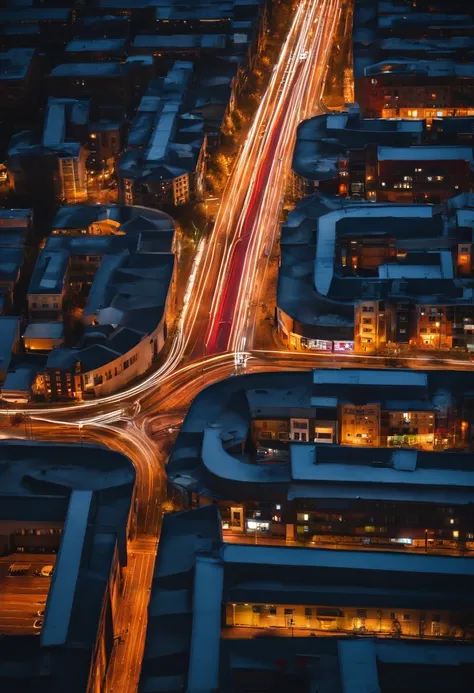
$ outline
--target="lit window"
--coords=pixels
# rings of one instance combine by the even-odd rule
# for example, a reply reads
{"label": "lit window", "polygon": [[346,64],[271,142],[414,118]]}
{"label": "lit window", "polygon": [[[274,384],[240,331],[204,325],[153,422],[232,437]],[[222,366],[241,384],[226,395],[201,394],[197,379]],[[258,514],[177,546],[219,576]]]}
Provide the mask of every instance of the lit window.
{"label": "lit window", "polygon": [[303,516],[303,520],[306,521],[310,520],[309,519],[309,515],[308,514],[304,514]]}
{"label": "lit window", "polygon": [[458,539],[459,537],[459,532],[458,530],[454,530],[453,533],[453,537],[454,539]]}

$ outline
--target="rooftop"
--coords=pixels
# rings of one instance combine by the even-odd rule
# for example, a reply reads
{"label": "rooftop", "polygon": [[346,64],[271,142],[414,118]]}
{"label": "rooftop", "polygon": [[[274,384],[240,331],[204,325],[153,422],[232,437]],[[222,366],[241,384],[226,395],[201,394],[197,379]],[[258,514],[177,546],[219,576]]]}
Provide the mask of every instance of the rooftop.
{"label": "rooftop", "polygon": [[[20,441],[1,441],[0,446],[0,474],[2,490],[0,520],[15,524],[24,521],[48,522],[55,526],[64,526],[53,576],[22,578],[26,583],[37,581],[36,595],[48,592],[43,625],[40,638],[23,638],[21,649],[15,636],[5,636],[0,659],[0,680],[8,687],[14,669],[16,691],[33,685],[39,689],[45,685],[52,690],[69,690],[73,693],[82,693],[86,688],[90,669],[95,657],[97,633],[116,548],[119,562],[122,566],[126,565],[126,538],[128,517],[135,478],[133,467],[127,458],[118,453],[97,447]],[[30,594],[26,591],[21,599],[34,609],[35,593]]]}
{"label": "rooftop", "polygon": [[[57,212],[52,228],[62,231],[81,230],[79,235],[54,234],[48,238],[35,266],[29,288],[29,295],[62,293],[71,258],[83,256],[100,257],[100,262],[92,283],[83,313],[85,322],[84,335],[80,347],[75,349],[61,348],[53,349],[48,358],[47,367],[69,367],[76,362],[81,362],[83,372],[88,372],[100,367],[126,353],[156,329],[163,316],[174,267],[174,255],[172,251],[174,228],[172,219],[163,212],[139,207],[113,205],[109,207],[72,205],[63,207]],[[108,220],[116,222],[116,234],[95,235],[89,232],[92,224]],[[35,334],[35,326],[30,326]]]}
{"label": "rooftop", "polygon": [[[313,667],[306,663],[317,661],[317,683],[323,682],[332,693],[359,693],[363,690],[377,691],[383,665],[396,664],[400,667],[423,664],[434,660],[452,665],[453,672],[461,662],[474,663],[474,648],[469,646],[435,643],[370,639],[304,638],[296,631],[291,638],[225,639],[221,624],[222,603],[295,604],[369,604],[367,595],[378,583],[377,596],[370,603],[412,604],[424,593],[428,579],[431,587],[437,584],[439,604],[451,598],[454,581],[465,595],[474,566],[464,559],[440,557],[439,561],[430,556],[395,556],[385,553],[359,552],[225,544],[220,536],[220,517],[216,506],[208,505],[195,510],[165,516],[157,559],[150,603],[146,644],[139,690],[143,692],[154,690],[230,690],[231,681],[239,680],[239,673],[251,675],[254,682],[260,675],[269,684],[282,678],[282,662],[297,662],[297,670],[304,668],[305,684],[316,680]],[[284,669],[287,682],[293,669],[290,665]],[[167,664],[171,659],[176,662],[171,673]],[[199,667],[197,662],[206,662],[206,667]]]}
{"label": "rooftop", "polygon": [[23,335],[24,339],[61,339],[63,336],[63,323],[57,322],[38,322],[36,323],[30,323],[26,328]]}
{"label": "rooftop", "polygon": [[350,104],[347,111],[337,114],[323,114],[304,121],[299,125],[293,159],[293,170],[302,177],[311,180],[328,180],[337,176],[340,158],[346,157],[351,149],[359,150],[371,144],[378,145],[390,145],[391,148],[406,147],[419,142],[422,135],[426,135],[425,121],[419,120],[385,119],[361,119],[359,106]]}
{"label": "rooftop", "polygon": [[123,38],[97,38],[85,39],[77,38],[68,42],[65,48],[66,53],[93,52],[117,52],[125,50],[127,43],[127,39]]}
{"label": "rooftop", "polygon": [[467,146],[424,146],[398,147],[378,146],[378,161],[391,160],[404,160],[423,161],[446,160],[463,160],[468,161],[472,169],[474,168],[473,149]]}
{"label": "rooftop", "polygon": [[386,60],[375,63],[365,67],[364,74],[368,77],[383,74],[421,75],[425,77],[455,77],[474,78],[474,63],[459,63],[454,61],[444,60],[419,60],[399,59],[397,58],[392,60]]}
{"label": "rooftop", "polygon": [[4,373],[8,371],[15,347],[18,345],[19,335],[20,317],[14,317],[0,316],[0,371]]}
{"label": "rooftop", "polygon": [[[455,249],[457,243],[466,240],[466,236],[448,202],[445,208],[420,204],[375,203],[320,195],[306,197],[298,203],[282,227],[281,248],[281,265],[278,282],[278,305],[295,323],[294,331],[307,337],[326,339],[329,325],[340,334],[333,339],[353,339],[354,305],[361,300],[385,300],[402,295],[413,302],[454,304],[468,302],[473,282],[471,277],[455,279],[451,249]],[[341,249],[348,242],[369,239],[373,244],[390,243],[397,251],[396,256],[382,262],[376,273],[346,272],[340,259]],[[463,198],[459,206],[469,208],[470,202]],[[474,224],[466,234],[470,239]]]}
{"label": "rooftop", "polygon": [[67,63],[61,64],[53,68],[49,77],[55,78],[59,78],[76,76],[87,77],[121,77],[127,72],[127,64],[123,64],[118,62],[86,62],[82,63]]}
{"label": "rooftop", "polygon": [[465,504],[471,502],[474,486],[474,467],[469,456],[461,452],[430,452],[413,449],[365,448],[319,443],[293,443],[289,445],[289,462],[260,463],[250,452],[236,453],[249,437],[252,419],[301,417],[337,422],[339,405],[378,403],[384,412],[419,411],[430,413],[447,404],[450,396],[460,403],[474,382],[474,375],[430,372],[394,370],[316,369],[312,373],[300,372],[247,375],[226,380],[206,388],[195,398],[188,412],[167,465],[168,480],[176,487],[201,493],[210,498],[231,498],[237,502],[266,499],[278,503],[299,498],[404,500],[437,503]]}
{"label": "rooftop", "polygon": [[129,148],[121,157],[119,163],[119,172],[124,178],[147,181],[169,180],[195,170],[204,140],[204,121],[201,117],[194,120],[192,132],[184,115],[185,100],[189,97],[188,92],[193,78],[193,63],[186,61],[176,61],[165,77],[152,81],[133,119],[129,135]]}
{"label": "rooftop", "polygon": [[[0,52],[0,80],[14,80],[23,79],[26,75],[29,69],[30,64],[35,54],[35,48],[13,48],[5,52]],[[0,10],[0,23],[2,20],[2,10]]]}

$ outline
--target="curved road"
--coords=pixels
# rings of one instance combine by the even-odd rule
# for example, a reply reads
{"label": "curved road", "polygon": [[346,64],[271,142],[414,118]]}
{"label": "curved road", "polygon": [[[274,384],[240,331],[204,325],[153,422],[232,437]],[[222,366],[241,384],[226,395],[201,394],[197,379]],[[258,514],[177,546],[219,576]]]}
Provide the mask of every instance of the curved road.
{"label": "curved road", "polygon": [[[124,597],[115,627],[116,643],[106,685],[108,693],[131,693],[137,690],[146,631],[146,612],[161,521],[161,502],[166,496],[165,464],[177,431],[190,403],[203,387],[234,374],[245,363],[247,372],[312,369],[316,366],[367,367],[385,367],[385,359],[345,355],[306,354],[284,351],[251,351],[257,320],[257,307],[266,285],[270,251],[276,240],[281,217],[281,201],[284,194],[298,122],[318,112],[330,52],[341,9],[341,0],[301,0],[267,88],[226,188],[212,234],[198,246],[176,331],[165,361],[154,373],[122,392],[96,400],[69,405],[42,405],[0,410],[4,424],[3,437],[29,437],[99,443],[129,455],[136,469],[136,485],[133,512],[133,533],[129,547],[130,563],[126,570]],[[11,428],[9,416],[16,411],[26,417],[25,427]],[[406,367],[427,367],[423,359],[398,359]],[[444,361],[439,368],[453,367],[453,363]]]}

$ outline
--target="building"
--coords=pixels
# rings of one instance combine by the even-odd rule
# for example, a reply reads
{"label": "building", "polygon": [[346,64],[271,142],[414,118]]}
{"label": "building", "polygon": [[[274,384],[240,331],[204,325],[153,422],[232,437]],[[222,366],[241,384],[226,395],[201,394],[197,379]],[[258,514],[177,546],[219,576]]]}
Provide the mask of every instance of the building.
{"label": "building", "polygon": [[[354,7],[353,55],[355,96],[365,117],[402,118],[426,118],[429,122],[433,117],[474,115],[474,20],[472,12],[457,13],[442,13],[431,7],[425,13],[412,5],[405,4],[396,6],[375,0],[360,0]],[[386,12],[385,5],[393,11]]]}
{"label": "building", "polygon": [[8,403],[19,404],[24,404],[28,403],[39,393],[44,389],[41,383],[42,377],[40,373],[41,369],[38,364],[27,362],[20,355],[13,359],[4,381],[0,389],[0,395],[2,400]]}
{"label": "building", "polygon": [[116,37],[118,38],[75,38],[68,42],[65,48],[65,58],[69,61],[76,63],[83,63],[111,61],[123,61],[127,58],[128,50],[128,39]]}
{"label": "building", "polygon": [[38,690],[70,691],[80,693],[103,690],[117,629],[118,608],[123,594],[123,570],[127,564],[127,544],[135,529],[130,511],[133,506],[135,475],[131,462],[121,454],[100,447],[20,441],[1,441],[2,485],[0,508],[0,554],[2,594],[8,597],[0,601],[0,621],[2,633],[2,646],[0,656],[0,688],[5,691],[25,690],[32,685]]}
{"label": "building", "polygon": [[14,354],[18,352],[20,345],[20,318],[14,317],[0,316],[0,383],[3,383],[7,375]]}
{"label": "building", "polygon": [[[474,657],[469,626],[460,625],[470,620],[470,562],[451,557],[410,556],[371,552],[317,550],[272,546],[238,545],[222,542],[218,509],[211,505],[197,510],[165,516],[156,565],[149,610],[146,642],[139,691],[221,690],[304,691],[317,687],[337,693],[359,693],[363,690],[394,693],[398,686],[412,693],[420,691],[420,681],[430,680],[430,689],[439,693],[452,685],[461,693],[468,692]],[[456,608],[461,593],[466,600],[464,616]]]}
{"label": "building", "polygon": [[316,190],[328,193],[374,201],[439,203],[462,192],[470,192],[472,184],[472,148],[474,141],[474,118],[435,118],[429,126],[424,120],[383,119],[365,119],[360,117],[360,109],[355,105],[350,105],[345,112],[338,114],[324,114],[300,123],[293,159],[293,185],[295,199]]}
{"label": "building", "polygon": [[474,519],[471,506],[474,478],[469,455],[460,451],[471,446],[471,374],[386,370],[317,369],[311,373],[254,374],[220,382],[201,392],[191,405],[167,464],[168,482],[181,493],[186,507],[210,502],[219,504],[224,535],[244,541],[273,540],[317,546],[330,544],[366,546],[377,545],[393,550],[474,551]]}
{"label": "building", "polygon": [[51,71],[48,82],[50,96],[65,97],[76,99],[83,98],[91,98],[95,116],[102,117],[103,112],[111,113],[114,107],[117,114],[128,113],[137,103],[147,84],[153,76],[153,62],[144,56],[141,58],[135,57],[124,62],[112,61],[94,62],[71,62],[58,65]]}
{"label": "building", "polygon": [[85,200],[87,192],[86,168],[87,152],[85,145],[90,104],[88,99],[77,100],[68,98],[49,98],[41,138],[33,131],[22,131],[11,138],[8,149],[8,170],[11,187],[19,197],[30,199],[36,207],[53,206],[63,202],[77,203]]}
{"label": "building", "polygon": [[[10,3],[7,7],[0,10],[0,24],[6,35],[10,32],[15,35],[28,36],[35,42],[38,35],[38,45],[50,55],[56,55],[64,49],[64,42],[70,38],[75,15],[71,8],[56,6],[43,7],[36,5],[25,5],[21,3]],[[26,47],[31,47],[30,40]],[[19,44],[15,44],[15,49]]]}
{"label": "building", "polygon": [[184,4],[178,0],[173,0],[155,8],[156,34],[174,35],[193,34],[207,35],[222,34],[234,36],[236,32],[241,35],[243,30],[252,32],[256,53],[260,51],[266,42],[269,16],[269,3],[265,0],[231,0],[227,3],[220,0],[208,0],[198,4],[189,2]]}
{"label": "building", "polygon": [[278,283],[277,310],[278,331],[282,341],[292,349],[371,353],[393,347],[446,350],[458,348],[471,351],[471,316],[473,308],[470,250],[472,231],[472,195],[463,194],[449,200],[444,208],[427,205],[370,203],[318,196],[309,197],[299,202],[282,228],[280,270]]}
{"label": "building", "polygon": [[15,294],[15,290],[21,275],[25,258],[25,246],[31,241],[33,230],[33,213],[31,209],[0,209],[0,315],[12,308]]}
{"label": "building", "polygon": [[[384,202],[409,202],[438,204],[460,193],[471,191],[474,167],[473,148],[468,146],[439,146],[385,147],[376,147],[376,160],[372,163],[376,171],[374,178],[375,196],[368,190],[368,198]],[[370,178],[369,170],[366,177]]]}
{"label": "building", "polygon": [[204,120],[199,117],[186,118],[185,100],[193,75],[193,64],[189,62],[175,62],[165,78],[158,78],[151,83],[137,111],[129,132],[127,149],[119,160],[119,200],[127,204],[141,204],[153,207],[181,205],[203,197],[206,150],[206,135],[204,131]]}
{"label": "building", "polygon": [[[0,98],[5,114],[9,113],[22,119],[24,118],[24,112],[33,107],[39,94],[40,80],[39,61],[38,56],[34,48],[20,48],[14,47],[7,51],[0,53],[0,60],[2,67],[0,81]],[[2,19],[0,13],[0,24]]]}
{"label": "building", "polygon": [[[67,206],[60,209],[53,224],[53,230],[38,258],[28,290],[30,324],[25,331],[25,346],[29,349],[51,350],[45,363],[44,395],[50,399],[70,399],[109,394],[146,372],[164,345],[169,325],[174,318],[176,295],[175,285],[174,226],[172,220],[164,213],[142,207],[96,206]],[[55,348],[57,339],[62,340],[62,322],[64,322],[64,347]],[[81,336],[77,343],[78,329]]]}
{"label": "building", "polygon": [[53,322],[40,322],[30,323],[27,327],[23,335],[23,343],[26,352],[41,351],[49,352],[54,348],[62,347],[64,340],[64,332],[63,323],[59,321]]}

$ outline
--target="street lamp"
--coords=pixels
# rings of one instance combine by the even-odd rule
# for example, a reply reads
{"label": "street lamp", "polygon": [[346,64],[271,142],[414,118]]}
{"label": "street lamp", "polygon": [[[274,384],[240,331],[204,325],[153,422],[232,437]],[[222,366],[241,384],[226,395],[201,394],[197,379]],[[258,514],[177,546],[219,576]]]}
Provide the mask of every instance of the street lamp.
{"label": "street lamp", "polygon": [[441,336],[440,323],[438,320],[435,324],[436,327],[438,331],[438,349],[440,349],[441,340]]}

